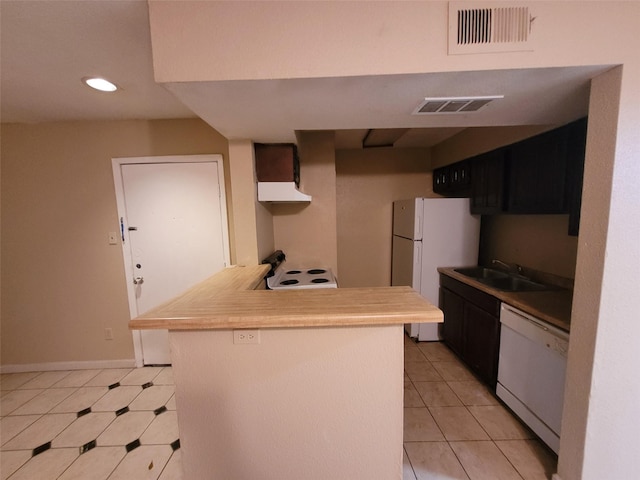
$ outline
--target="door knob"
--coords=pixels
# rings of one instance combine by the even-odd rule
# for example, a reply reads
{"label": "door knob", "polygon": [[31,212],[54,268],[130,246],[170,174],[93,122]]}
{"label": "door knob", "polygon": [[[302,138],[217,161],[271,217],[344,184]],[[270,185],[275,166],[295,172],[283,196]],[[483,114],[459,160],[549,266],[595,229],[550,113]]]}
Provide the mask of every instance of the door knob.
{"label": "door knob", "polygon": [[133,281],[134,285],[142,284],[144,282],[144,278],[141,276],[136,276],[138,277],[134,277]]}

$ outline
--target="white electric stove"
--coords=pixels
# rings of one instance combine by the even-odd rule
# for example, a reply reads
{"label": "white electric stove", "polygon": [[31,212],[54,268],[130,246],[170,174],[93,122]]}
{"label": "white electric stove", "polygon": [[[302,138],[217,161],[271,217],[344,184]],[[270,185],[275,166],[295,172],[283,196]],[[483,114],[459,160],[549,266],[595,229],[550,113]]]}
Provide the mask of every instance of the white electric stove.
{"label": "white electric stove", "polygon": [[272,268],[266,279],[267,287],[272,290],[285,289],[300,289],[323,288],[337,288],[337,281],[332,271],[326,267],[311,267],[301,268],[284,265],[285,259],[285,255],[281,251],[277,251],[262,262],[271,264]]}

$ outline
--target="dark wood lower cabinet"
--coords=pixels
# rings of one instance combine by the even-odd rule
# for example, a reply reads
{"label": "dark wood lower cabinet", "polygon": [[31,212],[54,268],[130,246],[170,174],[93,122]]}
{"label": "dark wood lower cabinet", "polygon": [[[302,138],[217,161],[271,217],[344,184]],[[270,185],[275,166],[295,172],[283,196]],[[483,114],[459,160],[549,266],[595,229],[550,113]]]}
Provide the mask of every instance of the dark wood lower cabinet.
{"label": "dark wood lower cabinet", "polygon": [[445,314],[446,321],[443,324],[443,328],[442,333],[448,346],[461,357],[463,354],[463,344],[464,338],[463,334],[464,328],[464,310],[465,302],[463,298],[449,290],[445,288],[440,288],[439,299],[440,308]]}
{"label": "dark wood lower cabinet", "polygon": [[470,367],[477,375],[488,383],[492,388],[496,388],[499,347],[499,339],[500,329],[499,318],[493,316],[469,302],[465,303],[465,317],[464,358]]}
{"label": "dark wood lower cabinet", "polygon": [[500,333],[500,323],[499,319],[500,301],[494,297],[445,275],[440,275],[440,284],[439,305],[444,313],[443,335],[445,343],[475,372],[478,377],[495,390],[497,379]]}

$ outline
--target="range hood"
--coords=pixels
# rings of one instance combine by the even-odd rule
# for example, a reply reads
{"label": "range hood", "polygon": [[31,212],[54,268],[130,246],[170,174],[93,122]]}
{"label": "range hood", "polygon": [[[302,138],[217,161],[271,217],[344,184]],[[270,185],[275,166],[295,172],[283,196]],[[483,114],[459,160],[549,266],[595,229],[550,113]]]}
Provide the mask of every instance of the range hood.
{"label": "range hood", "polygon": [[273,144],[254,144],[256,173],[258,183],[258,200],[266,202],[311,202],[311,196],[304,194],[298,190],[299,180],[299,162],[296,145],[291,143]]}
{"label": "range hood", "polygon": [[258,182],[258,200],[268,202],[310,202],[312,197],[299,191],[296,186],[296,182]]}

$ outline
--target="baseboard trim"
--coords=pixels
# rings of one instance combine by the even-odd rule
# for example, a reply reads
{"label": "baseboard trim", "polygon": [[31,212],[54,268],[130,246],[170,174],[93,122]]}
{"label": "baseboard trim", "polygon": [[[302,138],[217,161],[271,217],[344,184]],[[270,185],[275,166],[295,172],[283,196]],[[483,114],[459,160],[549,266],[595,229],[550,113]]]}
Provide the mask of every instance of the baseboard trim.
{"label": "baseboard trim", "polygon": [[560,476],[556,473],[554,473],[551,478],[551,480],[562,480]]}
{"label": "baseboard trim", "polygon": [[133,368],[136,366],[135,359],[122,359],[120,360],[77,361],[63,362],[54,362],[27,364],[22,364],[4,365],[0,366],[0,373],[17,373],[39,371],[79,370],[86,369],[124,368]]}

